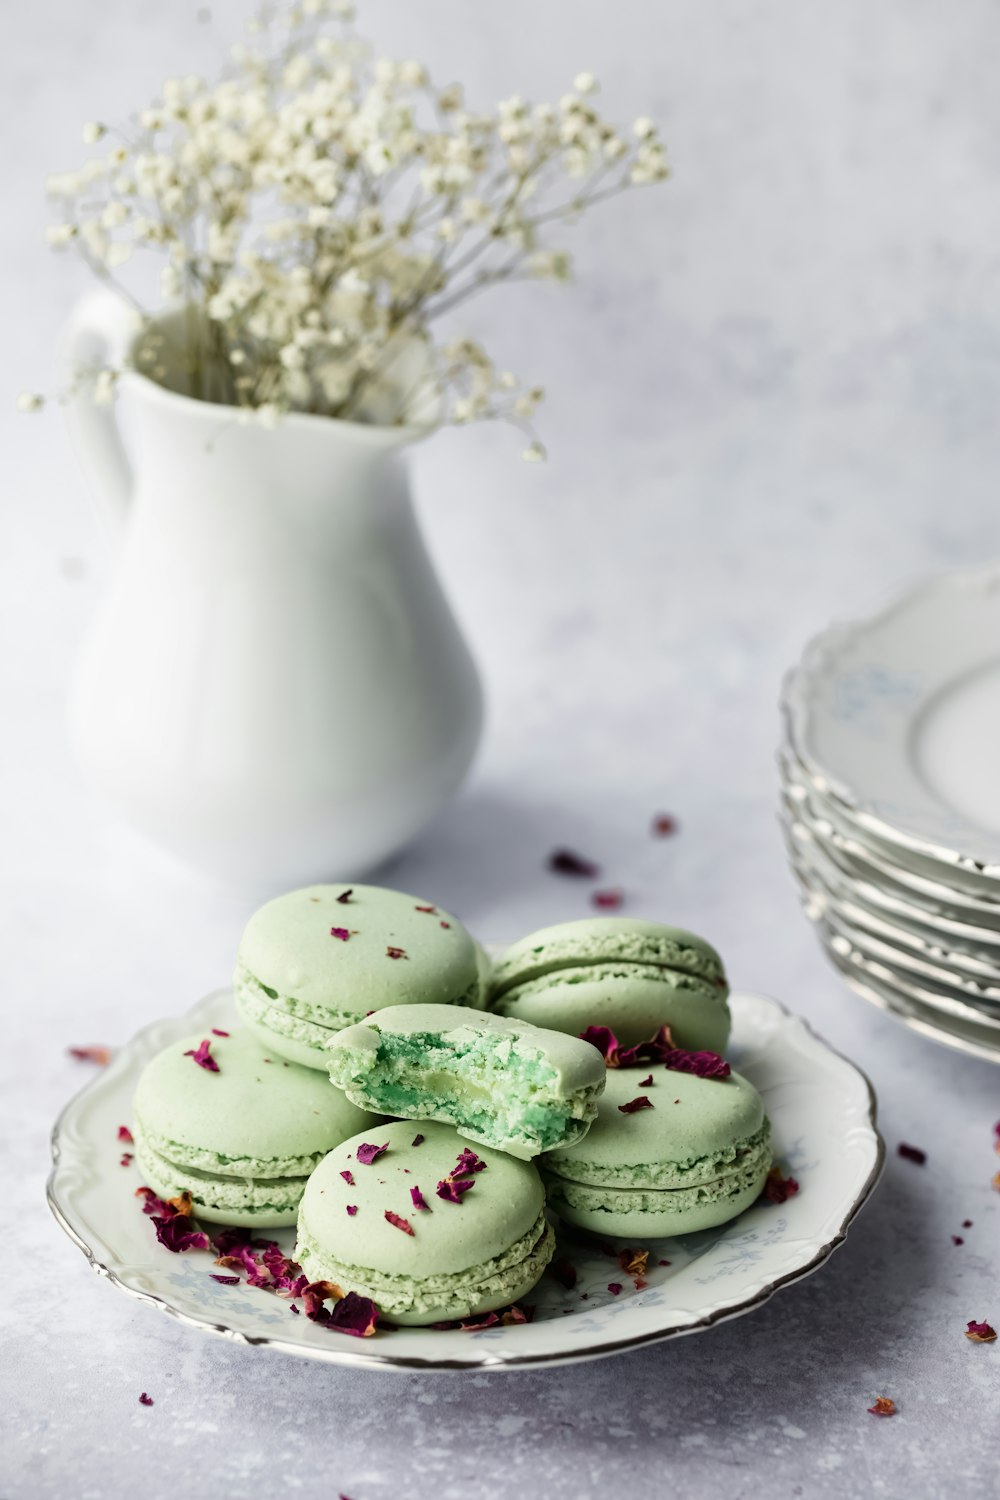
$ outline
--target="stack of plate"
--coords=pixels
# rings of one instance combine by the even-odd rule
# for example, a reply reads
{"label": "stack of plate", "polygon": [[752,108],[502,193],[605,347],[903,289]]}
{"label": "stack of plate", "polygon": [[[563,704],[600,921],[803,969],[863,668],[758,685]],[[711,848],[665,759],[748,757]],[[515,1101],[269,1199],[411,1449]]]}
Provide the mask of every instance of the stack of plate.
{"label": "stack of plate", "polygon": [[812,643],[786,682],[783,703],[782,820],[788,851],[806,906],[830,957],[856,991],[912,1028],[953,1047],[1000,1062],[1000,563],[986,569],[944,576],[914,590],[875,618],[832,629]]}

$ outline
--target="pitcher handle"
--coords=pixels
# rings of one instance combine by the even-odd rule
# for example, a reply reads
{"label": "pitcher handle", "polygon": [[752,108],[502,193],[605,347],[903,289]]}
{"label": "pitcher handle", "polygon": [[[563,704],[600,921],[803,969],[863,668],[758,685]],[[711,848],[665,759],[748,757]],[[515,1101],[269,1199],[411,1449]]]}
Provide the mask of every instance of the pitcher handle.
{"label": "pitcher handle", "polygon": [[63,360],[69,379],[68,421],[71,439],[107,528],[116,539],[124,531],[133,484],[132,469],[124,446],[113,402],[103,404],[94,399],[93,383],[80,376],[106,369],[119,369],[137,329],[136,315],[120,296],[104,287],[83,296],[71,315],[64,337]]}

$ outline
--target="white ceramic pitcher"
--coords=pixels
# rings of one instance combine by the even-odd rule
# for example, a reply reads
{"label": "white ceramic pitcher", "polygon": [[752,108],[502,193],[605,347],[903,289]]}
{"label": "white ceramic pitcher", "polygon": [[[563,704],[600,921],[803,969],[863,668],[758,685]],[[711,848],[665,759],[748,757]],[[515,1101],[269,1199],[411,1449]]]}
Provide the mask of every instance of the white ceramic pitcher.
{"label": "white ceramic pitcher", "polygon": [[[120,399],[130,451],[122,443],[116,410],[79,393],[69,407],[74,440],[118,545],[117,571],[83,646],[71,702],[71,737],[85,773],[134,827],[191,864],[230,879],[293,885],[321,878],[356,878],[409,841],[453,795],[468,770],[481,733],[482,697],[476,670],[431,565],[414,514],[401,450],[429,429],[376,426],[291,414],[272,429],[238,423],[233,409],[187,398],[130,371],[122,378]],[[132,326],[116,297],[101,291],[80,304],[69,331],[67,355],[74,368],[117,365],[127,350]]]}

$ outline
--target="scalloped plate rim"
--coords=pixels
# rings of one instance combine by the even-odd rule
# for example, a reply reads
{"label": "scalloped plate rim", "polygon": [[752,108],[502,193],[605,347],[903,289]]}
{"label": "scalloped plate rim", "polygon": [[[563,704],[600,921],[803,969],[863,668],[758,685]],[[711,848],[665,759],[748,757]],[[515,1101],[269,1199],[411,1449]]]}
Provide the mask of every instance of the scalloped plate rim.
{"label": "scalloped plate rim", "polygon": [[251,1334],[210,1317],[195,1315],[173,1304],[167,1296],[131,1284],[120,1275],[127,1263],[113,1261],[109,1247],[92,1248],[65,1200],[64,1187],[72,1187],[72,1170],[65,1147],[74,1116],[84,1102],[136,1066],[135,1053],[149,1034],[163,1025],[190,1021],[225,992],[217,991],[203,998],[183,1016],[158,1018],[143,1027],[116,1052],[110,1063],[68,1100],[54,1124],[51,1137],[52,1168],[46,1184],[46,1199],[57,1223],[85,1257],[94,1271],[126,1294],[159,1310],[186,1326],[253,1347],[259,1346],[324,1363],[383,1370],[482,1371],[540,1367],[581,1362],[701,1331],[743,1315],[764,1304],[776,1291],[815,1272],[844,1241],[851,1223],[874,1191],[885,1165],[886,1146],[877,1128],[877,1099],[868,1075],[821,1038],[808,1022],[771,998],[745,993],[733,994],[735,1005],[755,1005],[771,1011],[776,1021],[757,1050],[764,1050],[782,1033],[799,1049],[802,1040],[828,1054],[860,1083],[866,1096],[864,1109],[845,1120],[844,1145],[853,1137],[863,1138],[868,1149],[874,1148],[871,1169],[851,1200],[834,1206],[829,1237],[821,1243],[792,1239],[788,1247],[805,1246],[812,1252],[804,1261],[776,1275],[754,1280],[735,1301],[718,1301],[690,1314],[685,1322],[588,1344],[523,1355],[494,1352],[470,1342],[469,1357],[455,1359],[396,1354],[340,1344],[325,1349],[276,1336]]}

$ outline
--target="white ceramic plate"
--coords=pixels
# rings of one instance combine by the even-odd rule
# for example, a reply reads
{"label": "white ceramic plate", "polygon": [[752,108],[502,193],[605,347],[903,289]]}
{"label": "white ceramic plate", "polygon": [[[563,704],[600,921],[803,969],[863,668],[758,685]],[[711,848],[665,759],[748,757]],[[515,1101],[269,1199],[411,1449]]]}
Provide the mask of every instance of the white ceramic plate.
{"label": "white ceramic plate", "polygon": [[785,796],[791,804],[804,806],[814,829],[832,858],[852,875],[897,892],[935,917],[943,916],[1000,931],[1000,904],[997,886],[972,890],[952,879],[952,869],[922,857],[889,849],[885,842],[876,842],[869,833],[853,824],[849,815],[814,786],[799,780],[795,768],[785,756]]}
{"label": "white ceramic plate", "polygon": [[1000,1046],[990,1029],[978,1023],[945,1016],[933,1006],[925,1005],[911,993],[884,978],[878,978],[858,951],[832,933],[826,923],[817,917],[817,927],[828,956],[855,993],[880,1009],[890,1014],[908,1028],[930,1040],[989,1062],[1000,1064]]}
{"label": "white ceramic plate", "polygon": [[1000,564],[988,568],[939,577],[918,587],[872,619],[832,628],[810,644],[801,663],[785,682],[784,705],[789,740],[817,787],[849,810],[854,819],[877,838],[951,866],[954,873],[987,886],[1000,880],[1000,778],[996,773],[996,746],[1000,738]]}
{"label": "white ceramic plate", "polygon": [[[734,994],[731,1060],[760,1090],[774,1129],[777,1160],[801,1182],[801,1192],[781,1206],[758,1205],[722,1229],[650,1243],[648,1287],[638,1292],[610,1254],[566,1239],[559,1250],[578,1270],[577,1286],[568,1291],[548,1274],[530,1300],[537,1306],[533,1323],[473,1332],[400,1329],[362,1340],[329,1331],[291,1313],[286,1303],[245,1285],[223,1286],[211,1280],[212,1260],[205,1252],[173,1255],[158,1245],[133,1195],[139,1180],[133,1168],[120,1168],[116,1128],[131,1121],[131,1097],[144,1064],[165,1045],[198,1029],[233,1021],[231,995],[218,991],[182,1017],[155,1022],[139,1033],[65,1109],[53,1132],[49,1202],[58,1221],[96,1270],[119,1288],[190,1325],[244,1343],[338,1364],[401,1369],[502,1369],[586,1360],[708,1327],[762,1305],[778,1288],[815,1271],[842,1241],[848,1226],[879,1180],[885,1149],[875,1127],[875,1096],[865,1076],[773,1000]],[[274,1235],[290,1250],[292,1233]],[[607,1289],[615,1281],[625,1288],[615,1297]]]}

